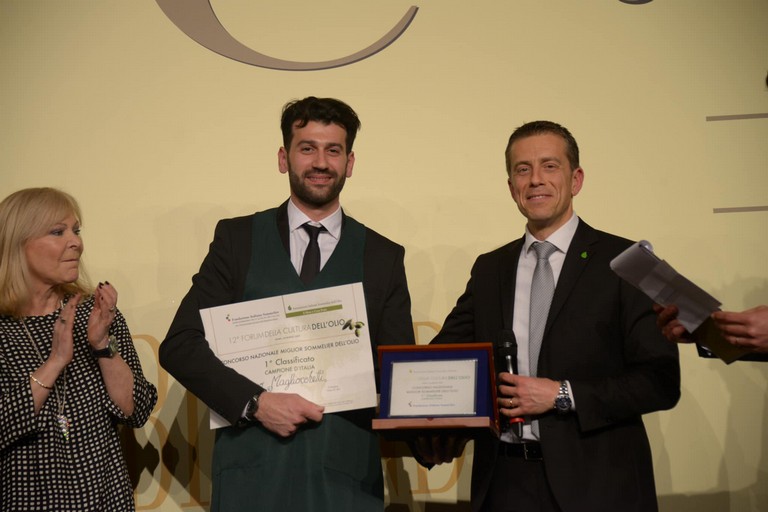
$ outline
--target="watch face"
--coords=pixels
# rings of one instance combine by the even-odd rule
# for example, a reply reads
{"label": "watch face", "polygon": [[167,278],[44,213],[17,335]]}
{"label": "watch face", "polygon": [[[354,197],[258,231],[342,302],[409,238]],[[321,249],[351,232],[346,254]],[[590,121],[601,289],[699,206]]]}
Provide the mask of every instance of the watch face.
{"label": "watch face", "polygon": [[566,412],[570,410],[571,405],[571,401],[569,397],[565,396],[558,396],[555,401],[555,405],[558,411]]}
{"label": "watch face", "polygon": [[92,350],[93,354],[97,357],[102,357],[111,358],[118,352],[118,348],[117,343],[115,336],[110,335],[108,339],[108,344],[105,348],[97,350]]}

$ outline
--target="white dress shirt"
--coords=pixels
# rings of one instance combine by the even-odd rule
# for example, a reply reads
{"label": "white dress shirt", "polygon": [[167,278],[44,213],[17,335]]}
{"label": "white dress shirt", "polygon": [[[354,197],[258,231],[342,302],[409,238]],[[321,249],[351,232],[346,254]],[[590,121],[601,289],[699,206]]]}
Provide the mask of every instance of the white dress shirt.
{"label": "white dress shirt", "polygon": [[[553,244],[557,249],[549,258],[556,286],[564,261],[565,257],[578,226],[579,218],[574,213],[569,221],[552,234],[545,240],[537,240],[526,228],[525,239],[518,262],[514,295],[513,330],[517,342],[518,352],[517,359],[519,375],[530,375],[529,362],[529,328],[530,298],[532,279],[537,259],[536,251],[531,249],[532,244],[537,241],[547,241]],[[523,439],[528,440],[538,440],[531,432],[530,423],[526,422],[523,428]],[[513,433],[507,432],[502,435],[502,440],[509,442],[516,441]],[[568,391],[572,399],[572,408],[575,409],[575,401],[569,385]]]}
{"label": "white dress shirt", "polygon": [[287,208],[289,231],[289,244],[291,261],[298,274],[300,274],[305,251],[309,243],[309,235],[302,226],[308,222],[314,226],[323,226],[326,230],[319,233],[318,242],[321,256],[320,265],[321,271],[324,266],[337,246],[340,237],[342,225],[342,212],[340,207],[334,212],[318,222],[312,221],[289,199]]}

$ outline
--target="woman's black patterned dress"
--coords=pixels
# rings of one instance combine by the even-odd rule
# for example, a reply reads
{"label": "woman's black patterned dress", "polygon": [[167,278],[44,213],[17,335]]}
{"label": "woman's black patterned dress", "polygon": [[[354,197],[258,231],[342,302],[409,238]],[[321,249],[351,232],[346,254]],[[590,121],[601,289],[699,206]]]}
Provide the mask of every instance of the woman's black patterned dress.
{"label": "woman's black patterned dress", "polygon": [[[108,396],[96,358],[91,353],[86,336],[87,322],[93,307],[93,297],[77,306],[74,330],[74,354],[66,372],[66,399],[63,413],[70,421],[69,439],[65,438],[57,420],[58,412],[56,395],[52,390],[38,415],[35,411],[29,375],[42,364],[40,356],[33,346],[19,320],[11,317],[0,316],[0,511],[113,511],[134,510],[133,493],[117,430],[118,422],[133,427],[142,427],[147,420],[157,400],[157,389],[145,379],[125,320],[119,310],[109,332],[118,339],[119,353],[133,371],[135,408],[132,417],[125,417]],[[59,314],[58,310],[50,315],[26,317],[24,321],[43,358],[50,354],[53,326]],[[64,377],[63,371],[56,382],[59,397],[63,399]]]}

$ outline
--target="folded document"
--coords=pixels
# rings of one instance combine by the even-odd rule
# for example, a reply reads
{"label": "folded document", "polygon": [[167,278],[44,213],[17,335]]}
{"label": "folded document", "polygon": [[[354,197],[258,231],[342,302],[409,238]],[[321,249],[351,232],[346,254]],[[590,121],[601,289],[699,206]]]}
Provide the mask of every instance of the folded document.
{"label": "folded document", "polygon": [[610,267],[617,275],[640,290],[655,302],[663,306],[674,304],[679,308],[678,320],[691,333],[696,332],[700,344],[727,363],[731,363],[749,351],[729,344],[718,332],[710,317],[711,313],[719,309],[722,303],[676,271],[666,262],[656,256],[650,243],[646,241],[639,241],[631,246],[611,261]]}

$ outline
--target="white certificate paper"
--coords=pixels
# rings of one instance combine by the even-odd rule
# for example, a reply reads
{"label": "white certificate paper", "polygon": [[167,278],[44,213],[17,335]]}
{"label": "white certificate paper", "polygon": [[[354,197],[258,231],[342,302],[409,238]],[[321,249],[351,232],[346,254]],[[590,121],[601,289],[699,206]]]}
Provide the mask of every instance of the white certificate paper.
{"label": "white certificate paper", "polygon": [[476,387],[477,359],[460,360],[406,361],[393,363],[392,370],[390,417],[401,416],[418,416],[423,417],[476,415],[475,395]]}
{"label": "white certificate paper", "polygon": [[[212,350],[223,363],[268,390],[274,392],[294,393],[325,407],[326,413],[365,408],[376,406],[376,394],[372,352],[362,282],[346,285],[220,306],[200,310],[206,338]],[[210,426],[216,428],[230,425],[225,419],[211,410]]]}

